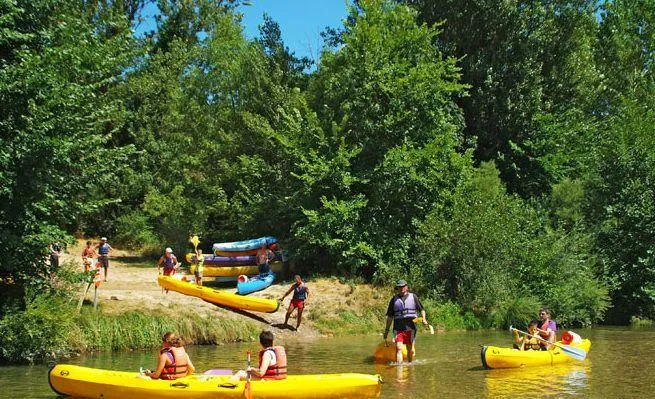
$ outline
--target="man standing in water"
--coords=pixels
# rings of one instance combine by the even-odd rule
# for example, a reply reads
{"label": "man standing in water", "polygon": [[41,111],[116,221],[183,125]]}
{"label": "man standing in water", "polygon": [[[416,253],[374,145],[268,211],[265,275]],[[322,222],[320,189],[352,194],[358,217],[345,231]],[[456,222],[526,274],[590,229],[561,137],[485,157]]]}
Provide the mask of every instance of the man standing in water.
{"label": "man standing in water", "polygon": [[428,327],[425,311],[418,297],[413,293],[409,292],[406,280],[399,280],[396,284],[397,294],[392,297],[389,303],[386,314],[387,315],[386,326],[383,337],[386,342],[391,324],[393,321],[393,331],[396,348],[396,360],[398,364],[402,364],[403,356],[402,350],[404,344],[407,349],[407,360],[410,364],[413,360],[413,349],[416,333],[416,327],[414,320],[420,311],[423,324]]}

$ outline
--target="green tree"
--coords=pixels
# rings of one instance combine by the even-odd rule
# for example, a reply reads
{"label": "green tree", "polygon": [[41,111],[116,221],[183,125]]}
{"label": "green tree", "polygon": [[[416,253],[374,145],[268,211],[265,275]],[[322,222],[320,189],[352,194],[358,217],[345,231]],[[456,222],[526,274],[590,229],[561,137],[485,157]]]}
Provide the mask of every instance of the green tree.
{"label": "green tree", "polygon": [[[468,159],[457,154],[454,149],[459,145],[462,116],[453,99],[464,93],[465,86],[459,83],[459,70],[454,59],[444,56],[432,45],[439,32],[433,28],[416,24],[416,13],[408,7],[389,1],[362,1],[352,8],[342,38],[342,47],[324,52],[310,88],[311,102],[334,148],[321,155],[324,159],[340,159],[338,187],[326,187],[331,194],[321,196],[321,202],[305,209],[307,219],[297,224],[297,233],[327,251],[326,257],[355,271],[364,266],[377,268],[379,277],[399,273],[398,267],[405,264],[415,229],[414,223],[423,219],[426,213],[436,205],[445,203]],[[339,219],[341,211],[347,216]]]}
{"label": "green tree", "polygon": [[112,179],[129,151],[125,148],[116,148],[110,145],[111,135],[120,123],[122,113],[121,102],[110,95],[123,80],[123,71],[130,64],[134,51],[128,20],[112,10],[86,10],[77,2],[44,2],[35,5],[30,2],[4,3],[10,13],[3,15],[0,43],[4,45],[3,61],[0,65],[0,101],[3,105],[0,116],[0,179],[2,186],[0,193],[0,250],[4,254],[0,269],[0,278],[12,280],[19,285],[49,282],[49,269],[43,257],[50,241],[67,239],[67,232],[75,230],[81,218],[111,200],[98,195],[97,187]]}

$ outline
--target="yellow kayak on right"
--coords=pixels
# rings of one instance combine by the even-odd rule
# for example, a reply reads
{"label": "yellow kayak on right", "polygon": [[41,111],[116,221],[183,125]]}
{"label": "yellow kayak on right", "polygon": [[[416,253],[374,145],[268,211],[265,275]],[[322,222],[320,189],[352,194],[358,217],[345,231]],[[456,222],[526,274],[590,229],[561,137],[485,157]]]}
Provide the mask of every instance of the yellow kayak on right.
{"label": "yellow kayak on right", "polygon": [[[539,350],[531,350],[523,351],[512,348],[504,348],[493,346],[483,346],[481,352],[481,357],[482,365],[486,368],[492,369],[505,368],[515,368],[537,366],[543,366],[567,363],[574,361],[574,358],[565,353],[561,348],[557,346],[552,350],[541,351]],[[588,339],[584,339],[577,343],[572,343],[568,346],[581,349],[588,353],[592,342]],[[560,340],[557,344],[564,345]]]}

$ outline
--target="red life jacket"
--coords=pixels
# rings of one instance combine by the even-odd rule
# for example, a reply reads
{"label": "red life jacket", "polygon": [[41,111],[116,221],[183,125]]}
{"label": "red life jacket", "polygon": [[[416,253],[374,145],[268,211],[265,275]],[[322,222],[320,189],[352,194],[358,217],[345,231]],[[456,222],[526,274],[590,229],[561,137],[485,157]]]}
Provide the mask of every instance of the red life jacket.
{"label": "red life jacket", "polygon": [[177,364],[178,359],[184,359],[186,356],[186,351],[181,347],[172,347],[163,349],[160,353],[168,353],[173,357],[171,365],[165,366],[160,375],[160,379],[168,380],[172,380],[183,377],[187,375],[187,364]]}
{"label": "red life jacket", "polygon": [[283,346],[274,346],[269,348],[263,349],[259,351],[259,366],[261,367],[263,355],[266,351],[273,351],[275,355],[276,359],[276,365],[269,365],[262,379],[276,379],[274,380],[285,379],[287,376],[287,363],[286,354],[285,350]]}

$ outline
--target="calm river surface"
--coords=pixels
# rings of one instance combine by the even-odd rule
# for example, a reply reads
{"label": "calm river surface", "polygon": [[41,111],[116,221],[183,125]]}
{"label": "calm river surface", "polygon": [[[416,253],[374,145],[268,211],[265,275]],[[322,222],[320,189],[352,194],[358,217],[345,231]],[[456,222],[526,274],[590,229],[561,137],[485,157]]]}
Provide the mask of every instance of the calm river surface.
{"label": "calm river surface", "polygon": [[[382,398],[497,398],[578,397],[611,398],[655,397],[655,328],[637,329],[606,327],[599,327],[589,330],[575,330],[582,336],[592,339],[592,347],[586,360],[565,366],[501,370],[486,370],[481,367],[479,344],[506,346],[511,344],[510,332],[452,332],[430,335],[422,332],[418,338],[418,360],[415,365],[403,368],[373,365],[371,357],[379,338],[375,336],[360,336],[337,339],[321,339],[310,342],[286,344],[290,373],[320,373],[343,372],[378,373],[383,376]],[[47,381],[47,366],[0,366],[0,398],[56,398]],[[256,343],[215,346],[201,346],[187,348],[198,370],[217,368],[243,368],[245,364],[245,353],[248,349],[257,350]],[[74,359],[68,362],[91,367],[121,370],[138,370],[140,366],[154,368],[154,352],[97,353]]]}

